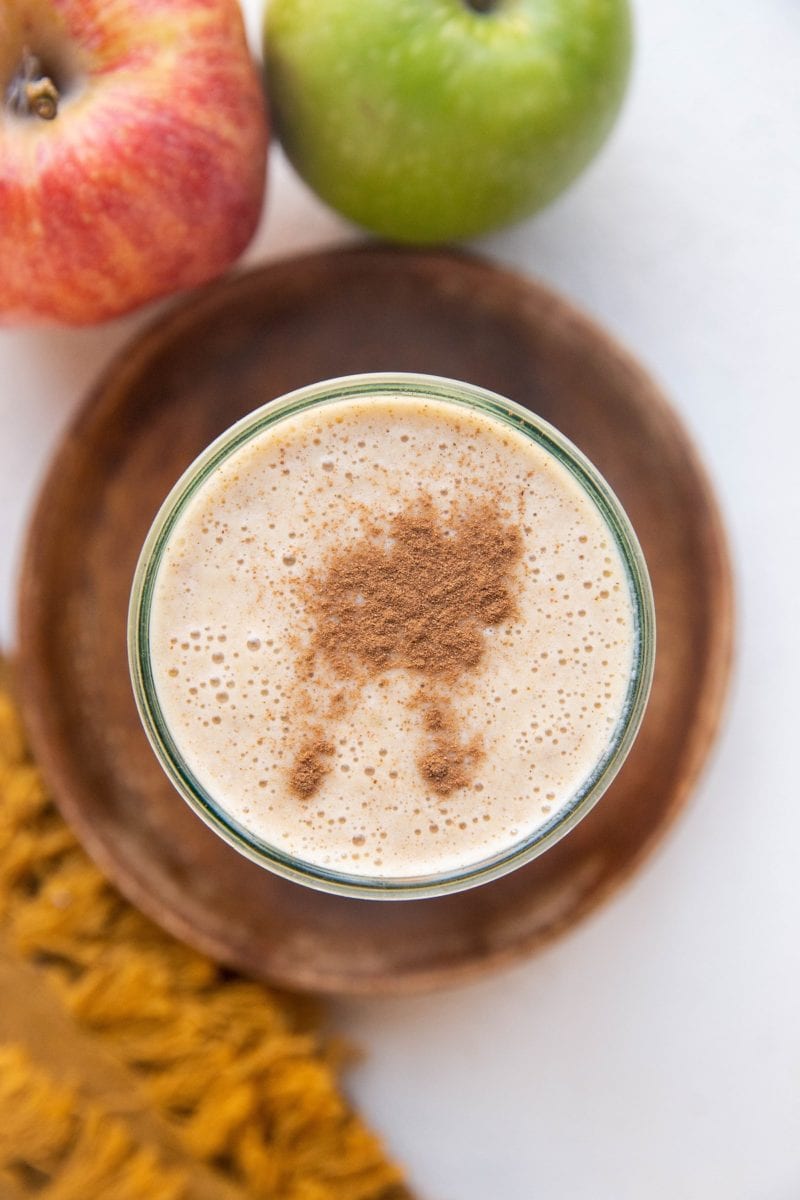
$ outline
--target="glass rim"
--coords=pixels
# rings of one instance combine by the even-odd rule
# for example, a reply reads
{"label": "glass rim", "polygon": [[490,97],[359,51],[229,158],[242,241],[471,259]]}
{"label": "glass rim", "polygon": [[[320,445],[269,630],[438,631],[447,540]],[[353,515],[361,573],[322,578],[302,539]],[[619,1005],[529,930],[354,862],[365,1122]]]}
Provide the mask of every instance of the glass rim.
{"label": "glass rim", "polygon": [[[128,658],[135,700],[144,729],[159,762],[175,789],[201,819],[238,852],[281,877],[327,892],[365,899],[415,899],[457,892],[493,880],[535,859],[568,833],[598,802],[621,767],[641,725],[652,681],[655,655],[655,613],[651,583],[639,542],[623,507],[601,474],[577,447],[549,423],[516,402],[478,386],[434,375],[382,372],[343,376],[298,388],[255,409],[223,432],[191,463],[165,498],[148,532],[134,573],[128,617]],[[516,429],[553,455],[572,475],[597,508],[616,542],[628,577],[634,614],[635,644],[634,662],[622,711],[605,751],[575,793],[547,820],[526,837],[494,855],[464,867],[432,875],[383,878],[337,871],[294,857],[262,839],[233,818],[197,780],[175,744],[160,706],[152,670],[149,631],[153,594],[162,558],[171,534],[186,507],[216,468],[246,443],[274,425],[308,409],[375,394],[443,401],[483,412]]]}

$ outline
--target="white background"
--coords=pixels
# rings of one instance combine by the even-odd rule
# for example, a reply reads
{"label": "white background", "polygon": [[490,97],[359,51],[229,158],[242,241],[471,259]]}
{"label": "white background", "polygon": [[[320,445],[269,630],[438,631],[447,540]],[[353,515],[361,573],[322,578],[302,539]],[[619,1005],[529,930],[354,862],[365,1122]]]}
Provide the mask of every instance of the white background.
{"label": "white background", "polygon": [[[800,656],[798,298],[800,275],[800,7],[796,0],[637,0],[638,50],[635,78],[624,117],[608,149],[574,189],[542,217],[480,243],[482,252],[549,280],[623,338],[659,378],[697,438],[721,494],[737,559],[740,619],[737,672],[726,730],[695,799],[663,847],[623,894],[571,935],[533,960],[478,985],[427,998],[339,1003],[335,1019],[368,1050],[368,1058],[351,1079],[357,1097],[427,1200],[792,1200],[800,1196],[800,809],[798,774]],[[88,384],[150,312],[95,330],[0,333],[0,641],[11,643],[14,577],[24,521],[48,455]],[[356,236],[303,190],[276,153],[267,216],[247,259],[255,261]],[[260,0],[246,0],[255,46]]]}

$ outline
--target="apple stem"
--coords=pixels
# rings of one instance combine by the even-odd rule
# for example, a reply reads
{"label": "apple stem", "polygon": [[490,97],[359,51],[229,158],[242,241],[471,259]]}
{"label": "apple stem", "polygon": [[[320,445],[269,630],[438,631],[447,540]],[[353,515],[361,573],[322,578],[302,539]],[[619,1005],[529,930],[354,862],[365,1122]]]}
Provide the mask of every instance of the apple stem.
{"label": "apple stem", "polygon": [[498,0],[465,0],[468,7],[480,14],[487,14],[493,11],[497,6]]}
{"label": "apple stem", "polygon": [[8,87],[6,94],[6,102],[9,109],[18,115],[33,115],[48,121],[53,120],[58,112],[59,92],[52,80],[42,72],[40,60],[26,47],[23,51],[21,65]]}

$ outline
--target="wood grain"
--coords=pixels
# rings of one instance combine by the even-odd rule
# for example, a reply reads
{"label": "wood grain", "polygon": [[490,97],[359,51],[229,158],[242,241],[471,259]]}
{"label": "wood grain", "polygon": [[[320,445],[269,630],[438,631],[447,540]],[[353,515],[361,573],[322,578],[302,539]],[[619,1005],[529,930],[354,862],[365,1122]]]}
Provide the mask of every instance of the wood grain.
{"label": "wood grain", "polygon": [[[130,899],[172,932],[233,967],[289,987],[334,993],[389,993],[445,985],[529,953],[582,918],[624,881],[651,850],[688,797],[713,741],[727,685],[732,645],[732,585],[725,539],[711,489],[685,430],[645,372],[599,328],[545,288],[475,259],[450,253],[403,251],[369,246],[279,262],[201,292],[127,347],[86,402],[55,457],[30,527],[20,591],[19,687],[32,744],[53,794],[91,853]],[[234,420],[287,390],[328,377],[369,370],[428,372],[458,378],[501,392],[550,420],[590,456],[618,493],[639,535],[653,577],[658,623],[657,667],[650,705],[636,747],[603,801],[566,839],[517,873],[472,891],[434,900],[382,904],[323,895],[274,877],[227,848],[171,791],[139,727],[128,678],[125,647],[126,610],[133,568],[147,529],[170,485],[203,447]]]}

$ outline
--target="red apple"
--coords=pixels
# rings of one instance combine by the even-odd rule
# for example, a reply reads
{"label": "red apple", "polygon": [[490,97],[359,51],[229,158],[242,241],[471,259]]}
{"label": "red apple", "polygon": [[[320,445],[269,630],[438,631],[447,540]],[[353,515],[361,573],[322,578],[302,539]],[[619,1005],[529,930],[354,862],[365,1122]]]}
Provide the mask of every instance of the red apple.
{"label": "red apple", "polygon": [[205,282],[222,272],[244,250],[254,231],[262,207],[268,135],[262,87],[248,51],[238,0],[0,0],[0,323],[55,321],[77,325],[97,322],[174,291]]}

